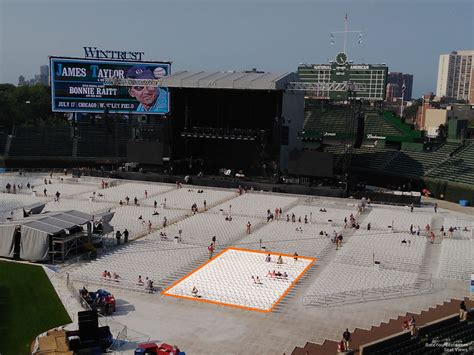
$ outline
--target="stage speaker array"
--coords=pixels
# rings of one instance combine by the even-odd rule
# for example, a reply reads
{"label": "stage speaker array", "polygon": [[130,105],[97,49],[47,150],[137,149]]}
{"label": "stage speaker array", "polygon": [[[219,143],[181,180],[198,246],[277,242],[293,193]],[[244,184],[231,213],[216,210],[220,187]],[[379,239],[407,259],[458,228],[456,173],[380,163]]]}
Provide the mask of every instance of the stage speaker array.
{"label": "stage speaker array", "polygon": [[92,340],[96,340],[98,337],[98,317],[97,310],[93,310],[89,311],[84,311],[78,312],[79,336],[82,342]]}

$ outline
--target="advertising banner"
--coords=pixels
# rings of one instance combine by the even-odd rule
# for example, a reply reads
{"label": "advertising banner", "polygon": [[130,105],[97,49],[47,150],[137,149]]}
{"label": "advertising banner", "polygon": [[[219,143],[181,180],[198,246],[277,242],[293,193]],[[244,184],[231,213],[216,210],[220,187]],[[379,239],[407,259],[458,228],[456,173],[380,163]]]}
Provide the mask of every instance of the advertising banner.
{"label": "advertising banner", "polygon": [[50,57],[51,79],[52,111],[59,112],[103,113],[105,112],[127,114],[167,114],[169,110],[169,89],[160,86],[161,81],[164,76],[171,75],[171,62],[139,62],[107,60],[96,60]]}

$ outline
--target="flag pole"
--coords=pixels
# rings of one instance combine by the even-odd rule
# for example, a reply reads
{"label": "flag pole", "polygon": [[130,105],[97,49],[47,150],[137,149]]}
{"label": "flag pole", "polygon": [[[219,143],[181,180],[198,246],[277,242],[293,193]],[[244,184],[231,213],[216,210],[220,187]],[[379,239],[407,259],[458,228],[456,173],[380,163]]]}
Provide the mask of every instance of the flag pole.
{"label": "flag pole", "polygon": [[400,118],[403,118],[403,110],[404,100],[404,96],[402,93],[401,101],[400,114]]}
{"label": "flag pole", "polygon": [[347,54],[346,51],[347,32],[348,30],[348,17],[346,12],[345,19],[345,23],[344,40],[344,51],[343,49],[344,54]]}
{"label": "flag pole", "polygon": [[406,89],[405,82],[403,82],[401,93],[401,101],[400,114],[400,118],[403,118],[404,100],[404,94]]}

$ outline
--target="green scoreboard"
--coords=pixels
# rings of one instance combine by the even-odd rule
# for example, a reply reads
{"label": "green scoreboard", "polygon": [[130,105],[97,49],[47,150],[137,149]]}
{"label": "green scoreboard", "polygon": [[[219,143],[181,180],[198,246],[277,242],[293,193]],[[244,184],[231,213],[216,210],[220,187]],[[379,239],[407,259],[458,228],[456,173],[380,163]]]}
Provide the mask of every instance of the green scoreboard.
{"label": "green scoreboard", "polygon": [[321,89],[313,92],[307,92],[307,96],[314,98],[323,99],[339,100],[341,101],[346,100],[348,95],[346,91],[332,91],[330,83],[340,83],[350,81],[356,83],[365,85],[365,89],[357,91],[356,97],[364,100],[377,101],[381,101],[385,99],[385,94],[387,81],[388,67],[384,64],[355,64],[347,61],[347,57],[345,53],[338,53],[334,61],[327,64],[299,64],[298,69],[299,81],[304,82],[319,83],[327,85],[322,85]]}

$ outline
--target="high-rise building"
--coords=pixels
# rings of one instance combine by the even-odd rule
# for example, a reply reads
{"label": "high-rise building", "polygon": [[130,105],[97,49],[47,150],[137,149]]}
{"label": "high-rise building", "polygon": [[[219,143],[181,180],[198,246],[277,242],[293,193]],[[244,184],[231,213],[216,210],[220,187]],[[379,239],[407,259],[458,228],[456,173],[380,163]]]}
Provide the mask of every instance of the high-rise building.
{"label": "high-rise building", "polygon": [[26,84],[25,77],[22,75],[20,75],[18,79],[18,86],[24,86]]}
{"label": "high-rise building", "polygon": [[464,100],[474,104],[474,50],[454,51],[452,53],[440,55],[439,63],[436,95],[440,98],[444,97],[449,99],[460,100]]}
{"label": "high-rise building", "polygon": [[49,85],[49,66],[47,65],[44,65],[40,66],[40,82],[41,84],[46,86]]}
{"label": "high-rise building", "polygon": [[401,95],[401,91],[403,86],[404,83],[405,85],[405,90],[404,95],[403,97],[405,101],[409,101],[412,100],[413,75],[409,74],[405,74],[400,72],[389,72],[387,78],[387,83],[392,84],[397,84],[399,88],[400,92],[400,96]]}
{"label": "high-rise building", "polygon": [[386,87],[386,95],[385,100],[388,102],[393,102],[400,98],[401,96],[400,92],[400,88],[398,84],[390,83],[388,83]]}
{"label": "high-rise building", "polygon": [[47,65],[44,65],[40,66],[40,73],[35,75],[34,78],[28,80],[27,81],[23,75],[20,75],[18,79],[18,86],[31,85],[35,85],[39,84],[47,86],[49,85],[49,66]]}

